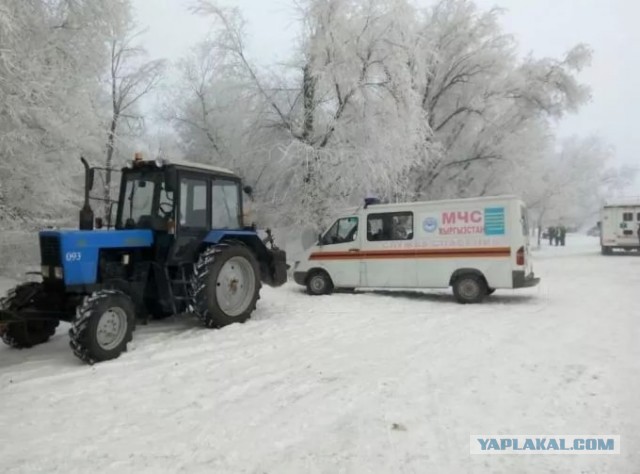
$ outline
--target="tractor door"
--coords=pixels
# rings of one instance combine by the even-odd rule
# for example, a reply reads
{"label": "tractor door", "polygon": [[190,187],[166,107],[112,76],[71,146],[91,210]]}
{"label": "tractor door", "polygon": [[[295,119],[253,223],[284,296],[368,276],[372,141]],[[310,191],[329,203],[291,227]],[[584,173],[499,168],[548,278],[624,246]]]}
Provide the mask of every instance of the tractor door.
{"label": "tractor door", "polygon": [[170,265],[177,265],[194,262],[197,258],[197,253],[201,244],[211,227],[211,214],[210,210],[211,196],[211,190],[209,184],[209,178],[200,174],[185,172],[181,172],[179,176],[178,197],[176,204],[176,237],[167,262]]}

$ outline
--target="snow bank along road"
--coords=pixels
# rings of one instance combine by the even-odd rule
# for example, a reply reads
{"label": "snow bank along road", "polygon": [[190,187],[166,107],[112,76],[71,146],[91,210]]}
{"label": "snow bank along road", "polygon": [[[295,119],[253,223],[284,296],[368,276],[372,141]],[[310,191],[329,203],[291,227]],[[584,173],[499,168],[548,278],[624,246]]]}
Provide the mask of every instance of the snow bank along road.
{"label": "snow bank along road", "polygon": [[[27,351],[0,348],[0,460],[3,472],[74,472],[349,473],[520,473],[525,472],[640,473],[640,301],[640,256],[600,257],[595,239],[568,238],[568,247],[541,250],[535,265],[544,282],[538,289],[497,293],[480,306],[459,306],[449,293],[362,293],[310,298],[294,285],[265,291],[252,321],[212,332],[186,319],[138,327],[130,351],[117,360],[93,366],[82,365],[69,351],[65,326],[49,343]],[[497,455],[469,456],[469,434],[621,434],[621,455],[587,456]]]}

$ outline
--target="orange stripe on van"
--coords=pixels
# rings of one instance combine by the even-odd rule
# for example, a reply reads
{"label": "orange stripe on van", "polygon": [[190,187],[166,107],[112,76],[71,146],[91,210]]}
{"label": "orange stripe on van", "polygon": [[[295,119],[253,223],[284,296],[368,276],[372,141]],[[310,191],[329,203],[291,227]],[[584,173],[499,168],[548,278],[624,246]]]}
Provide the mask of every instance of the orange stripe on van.
{"label": "orange stripe on van", "polygon": [[410,249],[396,249],[360,251],[339,251],[315,252],[310,255],[309,260],[343,260],[366,259],[396,259],[419,258],[486,258],[507,257],[511,256],[511,247],[478,247],[476,248],[448,248],[426,249],[422,248]]}

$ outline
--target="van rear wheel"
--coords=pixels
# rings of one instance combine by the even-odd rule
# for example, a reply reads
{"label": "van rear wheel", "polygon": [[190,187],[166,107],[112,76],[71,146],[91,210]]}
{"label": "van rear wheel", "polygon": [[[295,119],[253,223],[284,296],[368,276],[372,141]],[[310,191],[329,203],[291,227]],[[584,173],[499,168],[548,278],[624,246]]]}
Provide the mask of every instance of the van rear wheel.
{"label": "van rear wheel", "polygon": [[453,282],[453,291],[457,301],[462,304],[467,304],[480,303],[488,294],[489,290],[483,277],[475,274],[465,274],[460,276]]}

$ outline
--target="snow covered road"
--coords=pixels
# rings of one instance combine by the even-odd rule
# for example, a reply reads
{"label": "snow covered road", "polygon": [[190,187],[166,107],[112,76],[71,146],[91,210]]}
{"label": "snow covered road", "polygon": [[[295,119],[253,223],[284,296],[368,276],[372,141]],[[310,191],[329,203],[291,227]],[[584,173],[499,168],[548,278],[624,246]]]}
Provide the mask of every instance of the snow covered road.
{"label": "snow covered road", "polygon": [[[537,255],[536,270],[544,280],[538,289],[497,293],[480,306],[459,306],[449,292],[340,294],[311,298],[294,285],[264,290],[253,320],[212,332],[187,319],[139,326],[129,351],[117,360],[92,366],[82,365],[69,350],[65,326],[49,343],[24,352],[0,347],[0,457],[3,472],[85,473],[89,472],[334,473],[518,473],[523,472],[640,473],[640,289],[640,255],[600,256],[596,239],[573,237],[565,248],[546,248]],[[603,456],[469,455],[469,434],[620,434],[623,453]]]}

